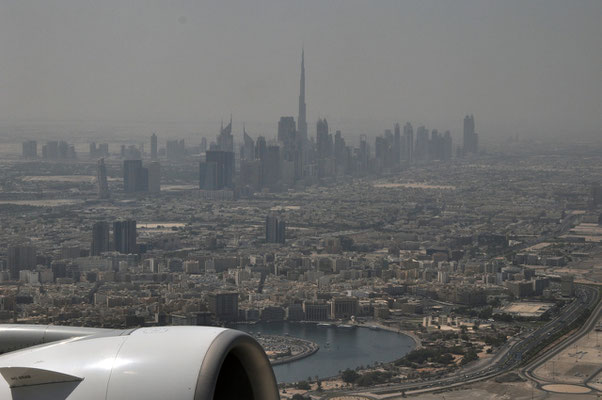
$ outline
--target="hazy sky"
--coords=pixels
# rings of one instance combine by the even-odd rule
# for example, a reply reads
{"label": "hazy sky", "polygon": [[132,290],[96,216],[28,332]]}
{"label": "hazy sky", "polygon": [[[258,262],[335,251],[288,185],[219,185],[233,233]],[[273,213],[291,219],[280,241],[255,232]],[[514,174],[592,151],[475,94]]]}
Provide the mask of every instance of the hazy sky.
{"label": "hazy sky", "polygon": [[526,134],[602,135],[602,0],[558,0],[325,1],[246,1],[0,0],[0,121],[27,120],[67,120],[177,122],[212,124],[233,113],[237,132],[243,120],[253,129],[274,129],[280,115],[297,115],[300,50],[304,44],[306,56],[308,123],[313,134],[317,117],[326,116],[332,128],[354,133],[370,129],[377,132],[399,120],[443,130],[450,129],[458,139],[464,114],[474,113],[477,129],[482,135]]}

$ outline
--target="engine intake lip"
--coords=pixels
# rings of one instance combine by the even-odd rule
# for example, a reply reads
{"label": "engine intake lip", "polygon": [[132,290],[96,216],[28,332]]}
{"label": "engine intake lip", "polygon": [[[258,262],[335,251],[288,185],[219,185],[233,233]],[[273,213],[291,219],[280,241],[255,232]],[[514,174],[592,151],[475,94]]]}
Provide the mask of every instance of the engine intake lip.
{"label": "engine intake lip", "polygon": [[[194,400],[208,400],[214,398],[215,390],[222,367],[227,356],[233,355],[239,360],[247,375],[252,389],[253,399],[258,400],[279,400],[279,394],[274,374],[269,361],[262,347],[248,334],[235,330],[225,330],[214,339],[206,353],[200,369],[197,381]],[[236,386],[236,381],[231,383]]]}

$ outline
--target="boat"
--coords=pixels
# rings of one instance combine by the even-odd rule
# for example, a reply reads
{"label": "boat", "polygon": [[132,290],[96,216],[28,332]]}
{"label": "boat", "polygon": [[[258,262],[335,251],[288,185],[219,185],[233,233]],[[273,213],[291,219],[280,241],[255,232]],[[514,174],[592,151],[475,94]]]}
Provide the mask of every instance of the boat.
{"label": "boat", "polygon": [[342,328],[349,329],[354,328],[357,326],[345,324],[339,324],[341,325],[337,325],[337,327]]}
{"label": "boat", "polygon": [[329,323],[318,323],[317,326],[320,327],[330,327],[333,325]]}

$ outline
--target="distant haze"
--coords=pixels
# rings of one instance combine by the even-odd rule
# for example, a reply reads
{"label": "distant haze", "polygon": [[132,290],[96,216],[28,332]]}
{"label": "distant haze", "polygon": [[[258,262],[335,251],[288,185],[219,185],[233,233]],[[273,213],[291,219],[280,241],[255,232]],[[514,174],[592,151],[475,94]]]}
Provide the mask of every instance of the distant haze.
{"label": "distant haze", "polygon": [[177,122],[207,130],[233,114],[237,135],[244,120],[251,134],[275,135],[277,119],[283,115],[297,116],[301,47],[305,47],[307,83],[307,112],[311,136],[318,117],[327,117],[332,129],[342,129],[344,134],[355,135],[369,130],[380,133],[397,121],[424,124],[430,129],[451,130],[456,141],[460,140],[462,117],[474,113],[478,132],[487,137],[514,135],[573,135],[602,136],[602,0],[555,0],[327,1],[211,1],[63,0],[43,1],[3,0],[0,4],[0,121],[129,121],[161,124]]}

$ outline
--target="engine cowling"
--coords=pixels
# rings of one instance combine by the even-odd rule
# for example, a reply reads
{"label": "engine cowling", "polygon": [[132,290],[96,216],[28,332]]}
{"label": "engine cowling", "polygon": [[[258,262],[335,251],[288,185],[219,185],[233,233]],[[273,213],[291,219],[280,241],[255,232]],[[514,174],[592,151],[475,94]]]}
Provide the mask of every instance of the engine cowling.
{"label": "engine cowling", "polygon": [[[0,326],[0,349],[18,344],[34,346],[0,356],[0,395],[0,399],[66,399],[73,400],[162,399],[221,400],[239,399],[278,400],[279,396],[272,368],[261,346],[248,334],[235,330],[210,327],[168,327],[142,328],[126,331],[61,327],[40,327]],[[21,335],[15,329],[21,329]]]}

